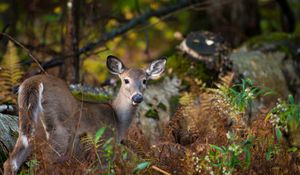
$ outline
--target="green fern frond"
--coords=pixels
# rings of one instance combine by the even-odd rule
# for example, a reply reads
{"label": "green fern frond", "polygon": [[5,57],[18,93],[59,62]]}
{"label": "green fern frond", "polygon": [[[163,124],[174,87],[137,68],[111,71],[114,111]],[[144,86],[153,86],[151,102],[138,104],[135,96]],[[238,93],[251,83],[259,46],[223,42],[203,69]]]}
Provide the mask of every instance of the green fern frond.
{"label": "green fern frond", "polygon": [[8,47],[0,67],[1,67],[0,72],[0,90],[1,88],[0,95],[0,103],[16,103],[16,95],[12,92],[13,86],[14,86],[20,83],[19,82],[23,74],[20,63],[19,62],[19,57],[17,53],[17,49],[16,48],[12,42],[8,42]]}

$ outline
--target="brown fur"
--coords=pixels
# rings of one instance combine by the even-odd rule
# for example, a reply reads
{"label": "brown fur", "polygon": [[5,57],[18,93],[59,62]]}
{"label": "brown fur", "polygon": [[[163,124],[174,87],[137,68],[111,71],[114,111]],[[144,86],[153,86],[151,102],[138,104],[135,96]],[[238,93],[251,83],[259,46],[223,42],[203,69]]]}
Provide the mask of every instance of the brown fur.
{"label": "brown fur", "polygon": [[[94,133],[102,126],[108,126],[108,128],[117,128],[117,118],[113,109],[110,104],[100,104],[78,101],[74,98],[65,82],[55,77],[48,75],[38,75],[24,81],[20,88],[20,92],[18,100],[19,106],[19,122],[20,130],[19,135],[23,135],[29,138],[29,146],[27,149],[22,143],[22,139],[19,137],[15,147],[9,158],[4,165],[5,172],[9,174],[14,174],[10,169],[12,159],[18,159],[18,164],[21,164],[31,152],[31,145],[34,140],[43,140],[47,143],[46,133],[49,133],[49,144],[44,144],[47,146],[52,147],[44,150],[53,150],[52,158],[58,158],[62,155],[75,155],[79,158],[82,152],[82,146],[79,138],[87,133]],[[43,111],[38,111],[39,85],[43,83],[42,104]],[[110,137],[114,135],[110,129],[105,136]],[[45,123],[46,127],[46,132],[42,124]]]}

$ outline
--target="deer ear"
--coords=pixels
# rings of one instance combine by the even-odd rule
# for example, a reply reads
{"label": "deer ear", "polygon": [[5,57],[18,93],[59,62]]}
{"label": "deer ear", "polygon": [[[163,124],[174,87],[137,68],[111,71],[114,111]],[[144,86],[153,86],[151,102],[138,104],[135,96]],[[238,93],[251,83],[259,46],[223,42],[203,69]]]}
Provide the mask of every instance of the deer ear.
{"label": "deer ear", "polygon": [[117,58],[117,57],[110,55],[107,57],[107,61],[106,63],[107,67],[111,73],[116,75],[120,74],[124,72],[126,68],[122,62],[122,61]]}
{"label": "deer ear", "polygon": [[163,57],[159,59],[152,62],[149,66],[146,71],[147,75],[151,78],[156,78],[160,76],[163,71],[164,71],[167,58],[165,57]]}

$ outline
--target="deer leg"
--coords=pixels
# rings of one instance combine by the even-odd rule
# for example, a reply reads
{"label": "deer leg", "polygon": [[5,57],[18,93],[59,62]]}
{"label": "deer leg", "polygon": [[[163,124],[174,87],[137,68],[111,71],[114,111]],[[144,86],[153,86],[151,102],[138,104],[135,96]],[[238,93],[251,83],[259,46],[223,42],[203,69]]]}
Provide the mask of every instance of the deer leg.
{"label": "deer leg", "polygon": [[4,175],[15,175],[20,167],[30,154],[31,153],[30,144],[29,138],[21,133],[20,133],[15,146],[9,158],[4,164]]}
{"label": "deer leg", "polygon": [[16,174],[18,170],[31,153],[31,141],[30,136],[32,136],[34,131],[33,127],[36,122],[39,115],[43,110],[41,105],[43,88],[43,84],[41,83],[38,85],[32,83],[30,87],[24,88],[22,84],[19,89],[18,103],[19,105],[19,135],[15,146],[8,159],[4,164],[4,175],[12,175]]}

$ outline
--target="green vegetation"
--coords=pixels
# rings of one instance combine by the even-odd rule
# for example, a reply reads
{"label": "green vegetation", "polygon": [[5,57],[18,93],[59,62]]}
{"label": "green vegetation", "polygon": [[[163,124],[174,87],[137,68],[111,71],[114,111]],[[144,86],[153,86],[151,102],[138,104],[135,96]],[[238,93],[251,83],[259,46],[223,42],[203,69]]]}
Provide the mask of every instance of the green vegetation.
{"label": "green vegetation", "polygon": [[171,72],[171,73],[176,75],[182,79],[189,78],[201,80],[205,82],[209,81],[211,79],[210,78],[203,62],[198,61],[187,58],[181,55],[175,54],[177,55],[172,55],[172,56],[168,58],[167,64],[167,68],[172,71]]}
{"label": "green vegetation", "polygon": [[272,48],[285,53],[288,55],[294,56],[297,55],[296,51],[294,48],[295,45],[299,45],[299,38],[300,38],[299,34],[295,33],[289,34],[291,33],[275,32],[276,33],[271,33],[258,36],[252,38],[244,44],[253,50],[261,48]]}
{"label": "green vegetation", "polygon": [[[237,168],[245,168],[245,169],[249,168],[251,161],[251,156],[250,147],[252,146],[252,142],[253,138],[246,140],[239,144],[235,143],[233,139],[229,135],[229,139],[234,143],[232,143],[227,147],[223,146],[221,147],[214,145],[210,145],[211,149],[208,154],[204,159],[207,165],[203,167],[207,170],[206,171],[212,172],[216,172],[216,174],[233,174],[236,170],[237,172]],[[201,169],[201,167],[199,167],[199,172]]]}
{"label": "green vegetation", "polygon": [[98,94],[90,92],[86,92],[75,90],[73,90],[72,93],[75,97],[76,98],[79,100],[87,101],[92,102],[107,102],[112,98],[108,95],[103,93],[98,93]]}
{"label": "green vegetation", "polygon": [[[36,139],[32,150],[33,154],[17,174],[23,175],[46,174],[100,174],[111,175],[128,174],[163,175],[178,174],[187,175],[210,174],[300,174],[299,164],[300,146],[300,91],[299,87],[300,19],[300,0],[270,0],[226,1],[166,0],[162,1],[144,0],[83,0],[79,1],[71,0],[64,1],[54,0],[47,1],[37,0],[31,3],[13,0],[0,2],[0,31],[9,35],[0,35],[0,175],[2,171],[2,166],[15,142],[18,134],[18,123],[17,88],[22,80],[40,73],[39,65],[31,59],[33,54],[48,74],[60,77],[70,84],[80,84],[77,89],[70,87],[72,93],[77,99],[93,103],[109,103],[121,82],[107,70],[106,59],[108,55],[115,55],[122,59],[127,67],[141,67],[145,69],[152,60],[164,56],[168,57],[164,78],[146,81],[148,85],[167,94],[169,99],[157,98],[147,104],[147,109],[138,109],[138,115],[120,145],[111,135],[116,131],[109,127],[93,128],[96,133],[82,133],[79,146],[74,151],[83,152],[79,157],[67,154],[61,155],[51,147],[52,142]],[[200,47],[206,53],[215,52],[207,57],[206,63],[194,58],[188,53],[177,53],[176,47],[191,33],[205,31],[221,34],[220,44],[210,38],[190,40],[192,47]],[[172,89],[161,85],[165,79],[178,78],[180,86]],[[15,108],[12,112],[5,108],[8,103]],[[281,92],[276,93],[264,86],[269,86]],[[274,95],[274,99],[264,97],[270,94]],[[73,130],[77,128],[73,126],[65,130]],[[274,78],[278,78],[282,84],[277,83]],[[68,136],[66,141],[72,140],[72,136]],[[282,95],[276,104],[276,97]]]}
{"label": "green vegetation", "polygon": [[282,138],[283,134],[288,135],[291,143],[295,146],[299,146],[298,134],[300,129],[299,130],[300,116],[300,103],[296,103],[293,96],[291,95],[290,94],[287,101],[280,100],[277,102],[275,107],[271,109],[271,110],[266,117],[266,120],[269,120],[274,127],[275,129],[277,138],[280,139]]}

